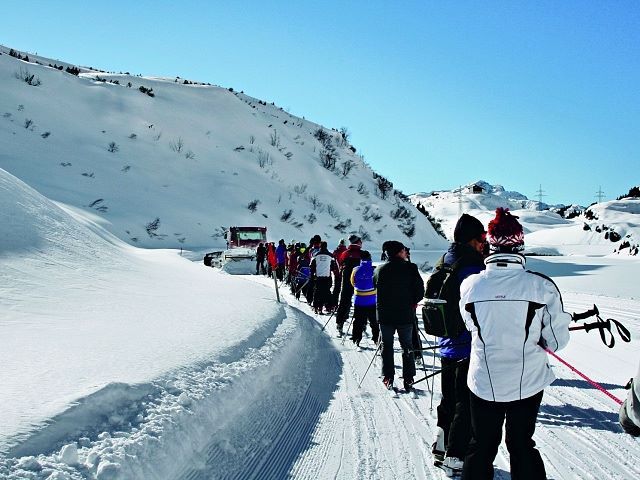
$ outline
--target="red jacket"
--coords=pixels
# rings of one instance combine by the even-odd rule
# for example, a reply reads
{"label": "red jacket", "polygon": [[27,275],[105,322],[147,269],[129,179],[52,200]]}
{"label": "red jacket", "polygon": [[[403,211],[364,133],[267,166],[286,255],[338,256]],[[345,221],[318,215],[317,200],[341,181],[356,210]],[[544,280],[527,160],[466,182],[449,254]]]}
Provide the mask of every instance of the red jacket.
{"label": "red jacket", "polygon": [[274,269],[277,267],[277,262],[275,248],[273,244],[269,244],[267,248],[267,260],[270,266]]}
{"label": "red jacket", "polygon": [[347,247],[344,245],[340,245],[333,251],[333,256],[336,261],[337,262],[339,267],[341,266],[341,257],[342,253],[346,251]]}

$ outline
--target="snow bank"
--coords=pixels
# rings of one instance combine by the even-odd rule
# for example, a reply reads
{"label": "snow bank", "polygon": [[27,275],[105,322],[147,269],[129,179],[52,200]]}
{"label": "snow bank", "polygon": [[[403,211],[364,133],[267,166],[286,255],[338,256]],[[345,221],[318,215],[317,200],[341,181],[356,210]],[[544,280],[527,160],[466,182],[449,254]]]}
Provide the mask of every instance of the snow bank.
{"label": "snow bank", "polygon": [[95,423],[97,412],[107,415],[107,420],[115,425],[129,422],[127,415],[117,414],[121,404],[137,400],[155,391],[148,383],[174,370],[223,358],[244,342],[271,334],[284,316],[270,287],[256,286],[253,296],[246,297],[245,282],[179,257],[175,251],[143,251],[123,244],[95,224],[91,229],[5,171],[0,171],[0,222],[13,228],[3,229],[0,239],[0,357],[1,371],[0,452],[42,453],[41,448]]}

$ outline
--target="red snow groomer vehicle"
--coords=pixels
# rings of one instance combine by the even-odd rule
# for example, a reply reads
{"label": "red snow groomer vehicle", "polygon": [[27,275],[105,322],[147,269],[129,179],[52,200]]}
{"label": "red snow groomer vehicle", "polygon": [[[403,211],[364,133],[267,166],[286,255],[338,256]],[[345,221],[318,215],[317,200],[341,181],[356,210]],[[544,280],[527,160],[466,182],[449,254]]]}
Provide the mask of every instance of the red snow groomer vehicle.
{"label": "red snow groomer vehicle", "polygon": [[229,273],[240,274],[249,274],[255,271],[256,249],[259,243],[266,243],[266,227],[241,227],[231,226],[225,233],[225,237],[227,244],[227,248],[225,251],[213,252],[206,254],[204,258],[204,263],[213,266],[221,268]]}

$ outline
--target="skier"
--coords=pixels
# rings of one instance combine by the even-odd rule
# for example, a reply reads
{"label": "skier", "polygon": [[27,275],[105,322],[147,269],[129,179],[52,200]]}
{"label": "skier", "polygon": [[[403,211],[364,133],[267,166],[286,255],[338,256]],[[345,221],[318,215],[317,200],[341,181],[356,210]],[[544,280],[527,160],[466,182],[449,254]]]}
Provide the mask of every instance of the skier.
{"label": "skier", "polygon": [[256,275],[262,273],[263,275],[266,274],[265,263],[264,265],[267,249],[261,241],[256,249]]}
{"label": "skier", "polygon": [[296,298],[300,300],[300,294],[303,294],[308,303],[311,303],[312,295],[312,291],[310,287],[311,274],[310,267],[310,261],[307,249],[306,248],[303,243],[300,249],[300,253],[298,256],[297,262],[298,268],[296,276]]}
{"label": "skier", "polygon": [[464,462],[462,479],[493,479],[494,471],[493,463],[500,444],[504,423],[506,445],[510,454],[511,476],[515,479],[546,479],[544,464],[532,438],[544,390],[555,378],[549,365],[545,347],[556,352],[568,343],[571,314],[564,312],[560,292],[552,280],[538,273],[525,271],[525,258],[521,253],[524,248],[524,236],[522,226],[507,209],[498,208],[487,229],[491,253],[485,260],[486,270],[464,280],[460,289],[460,308],[464,321],[472,336],[471,353],[467,383],[470,390],[470,405],[472,436]]}
{"label": "skier", "polygon": [[281,282],[284,278],[284,273],[286,262],[287,248],[284,239],[280,239],[277,247],[275,251],[276,259],[276,278]]}
{"label": "skier", "polygon": [[322,241],[320,245],[320,249],[312,259],[310,264],[311,274],[314,281],[313,309],[316,314],[323,314],[322,309],[328,307],[331,301],[331,291],[332,279],[331,275],[338,276],[338,267],[332,255],[327,248],[327,242]]}
{"label": "skier", "polygon": [[405,391],[409,392],[413,389],[412,385],[415,374],[415,364],[412,343],[412,332],[415,319],[415,312],[417,304],[422,298],[424,290],[424,283],[416,265],[407,261],[407,253],[404,245],[397,241],[388,241],[383,244],[383,249],[386,253],[389,261],[377,267],[374,274],[374,284],[377,289],[377,312],[382,340],[382,365],[383,383],[387,389],[393,390],[393,385],[395,372],[393,346],[396,330],[403,350],[402,359],[403,378]]}
{"label": "skier", "polygon": [[351,284],[350,279],[353,268],[359,264],[362,244],[361,238],[354,234],[349,237],[350,244],[345,251],[341,254],[339,262],[341,266],[340,274],[341,278],[341,286],[340,299],[336,315],[336,324],[339,337],[343,335],[343,326],[348,317],[350,312],[353,294],[353,287]]}
{"label": "skier", "polygon": [[640,365],[635,378],[630,380],[626,387],[630,390],[626,399],[620,409],[619,415],[620,423],[624,430],[629,434],[633,436],[640,436]]}
{"label": "skier", "polygon": [[[337,308],[339,301],[341,286],[341,275],[337,275],[335,281],[335,282],[332,294],[332,310]],[[333,253],[333,256],[337,263],[339,270],[341,267],[341,257],[343,253],[347,250],[345,243],[345,239],[340,239],[339,243]]]}
{"label": "skier", "polygon": [[[458,336],[451,338],[441,338],[439,342],[442,371],[441,376],[441,402],[437,408],[438,418],[438,427],[437,436],[432,449],[436,465],[443,464],[445,468],[454,472],[461,472],[470,436],[469,390],[467,386],[467,376],[471,346],[471,335],[465,327]],[[485,269],[483,254],[486,239],[486,233],[482,224],[477,218],[464,213],[457,221],[454,231],[454,241],[438,264],[452,266],[456,282],[452,287],[457,295],[449,301],[455,301],[456,320],[462,324],[462,319],[457,312],[460,284],[467,277]]]}
{"label": "skier", "polygon": [[274,274],[277,267],[277,263],[275,246],[273,242],[269,242],[267,245],[267,273],[270,278]]}
{"label": "skier", "polygon": [[300,245],[299,243],[295,243],[292,248],[289,252],[287,263],[288,271],[287,278],[288,282],[293,292],[295,288],[295,279],[297,272],[298,266],[297,262],[299,253]]}
{"label": "skier", "polygon": [[376,290],[373,279],[374,268],[373,267],[370,253],[367,251],[361,251],[361,258],[360,265],[354,268],[351,275],[351,283],[354,289],[355,296],[354,303],[354,320],[351,340],[359,349],[363,331],[368,321],[372,331],[372,339],[377,346],[379,339],[379,327],[376,316]]}
{"label": "skier", "polygon": [[340,258],[343,252],[347,251],[346,243],[344,238],[343,238],[339,240],[339,243],[333,253],[333,257],[335,258],[338,263],[339,267],[341,265],[340,262]]}

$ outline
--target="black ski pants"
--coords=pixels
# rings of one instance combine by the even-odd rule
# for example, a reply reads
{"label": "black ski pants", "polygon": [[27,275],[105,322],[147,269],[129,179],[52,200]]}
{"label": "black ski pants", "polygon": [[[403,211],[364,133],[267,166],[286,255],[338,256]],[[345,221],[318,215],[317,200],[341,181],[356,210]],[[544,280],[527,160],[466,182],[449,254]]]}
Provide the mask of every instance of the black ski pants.
{"label": "black ski pants", "polygon": [[532,438],[534,433],[536,420],[543,395],[543,391],[528,398],[509,402],[494,402],[483,400],[470,392],[470,402],[472,437],[464,463],[462,479],[466,480],[485,479],[493,479],[494,473],[493,461],[496,456],[501,440],[503,422],[505,426],[505,442],[510,455],[510,464],[511,476],[512,480],[531,480],[546,479],[544,464]]}
{"label": "black ski pants", "polygon": [[331,291],[332,279],[329,275],[329,277],[315,277],[314,287],[313,306],[316,309],[321,309],[330,305],[331,301]]}
{"label": "black ski pants", "polygon": [[283,264],[278,264],[276,268],[276,276],[277,280],[281,281],[284,279],[284,275],[285,265]]}
{"label": "black ski pants", "polygon": [[469,390],[467,384],[467,376],[469,365],[469,359],[452,359],[445,357],[441,357],[442,372],[441,377],[441,401],[437,409],[438,418],[437,425],[443,429],[447,456],[464,459],[466,455],[471,433],[471,425],[469,401]]}
{"label": "black ski pants", "polygon": [[263,275],[266,274],[265,263],[265,262],[264,258],[259,258],[259,256],[256,260],[256,274],[258,274],[262,273]]}
{"label": "black ski pants", "polygon": [[412,339],[413,324],[404,324],[400,325],[386,324],[381,324],[380,329],[382,340],[382,373],[384,377],[393,379],[395,375],[394,350],[393,346],[394,342],[394,335],[397,330],[401,349],[402,347],[402,369],[403,379],[407,381],[414,378],[416,372],[413,352]]}
{"label": "black ski pants", "polygon": [[354,305],[354,319],[352,335],[352,341],[358,345],[362,339],[362,334],[368,321],[372,331],[372,338],[375,343],[377,343],[379,339],[379,335],[380,331],[376,315],[376,304],[369,306],[362,306]]}
{"label": "black ski pants", "polygon": [[353,285],[348,281],[344,281],[345,279],[343,278],[340,295],[340,300],[336,314],[336,323],[339,328],[343,326],[345,322],[348,318],[351,309],[352,299],[354,291]]}

